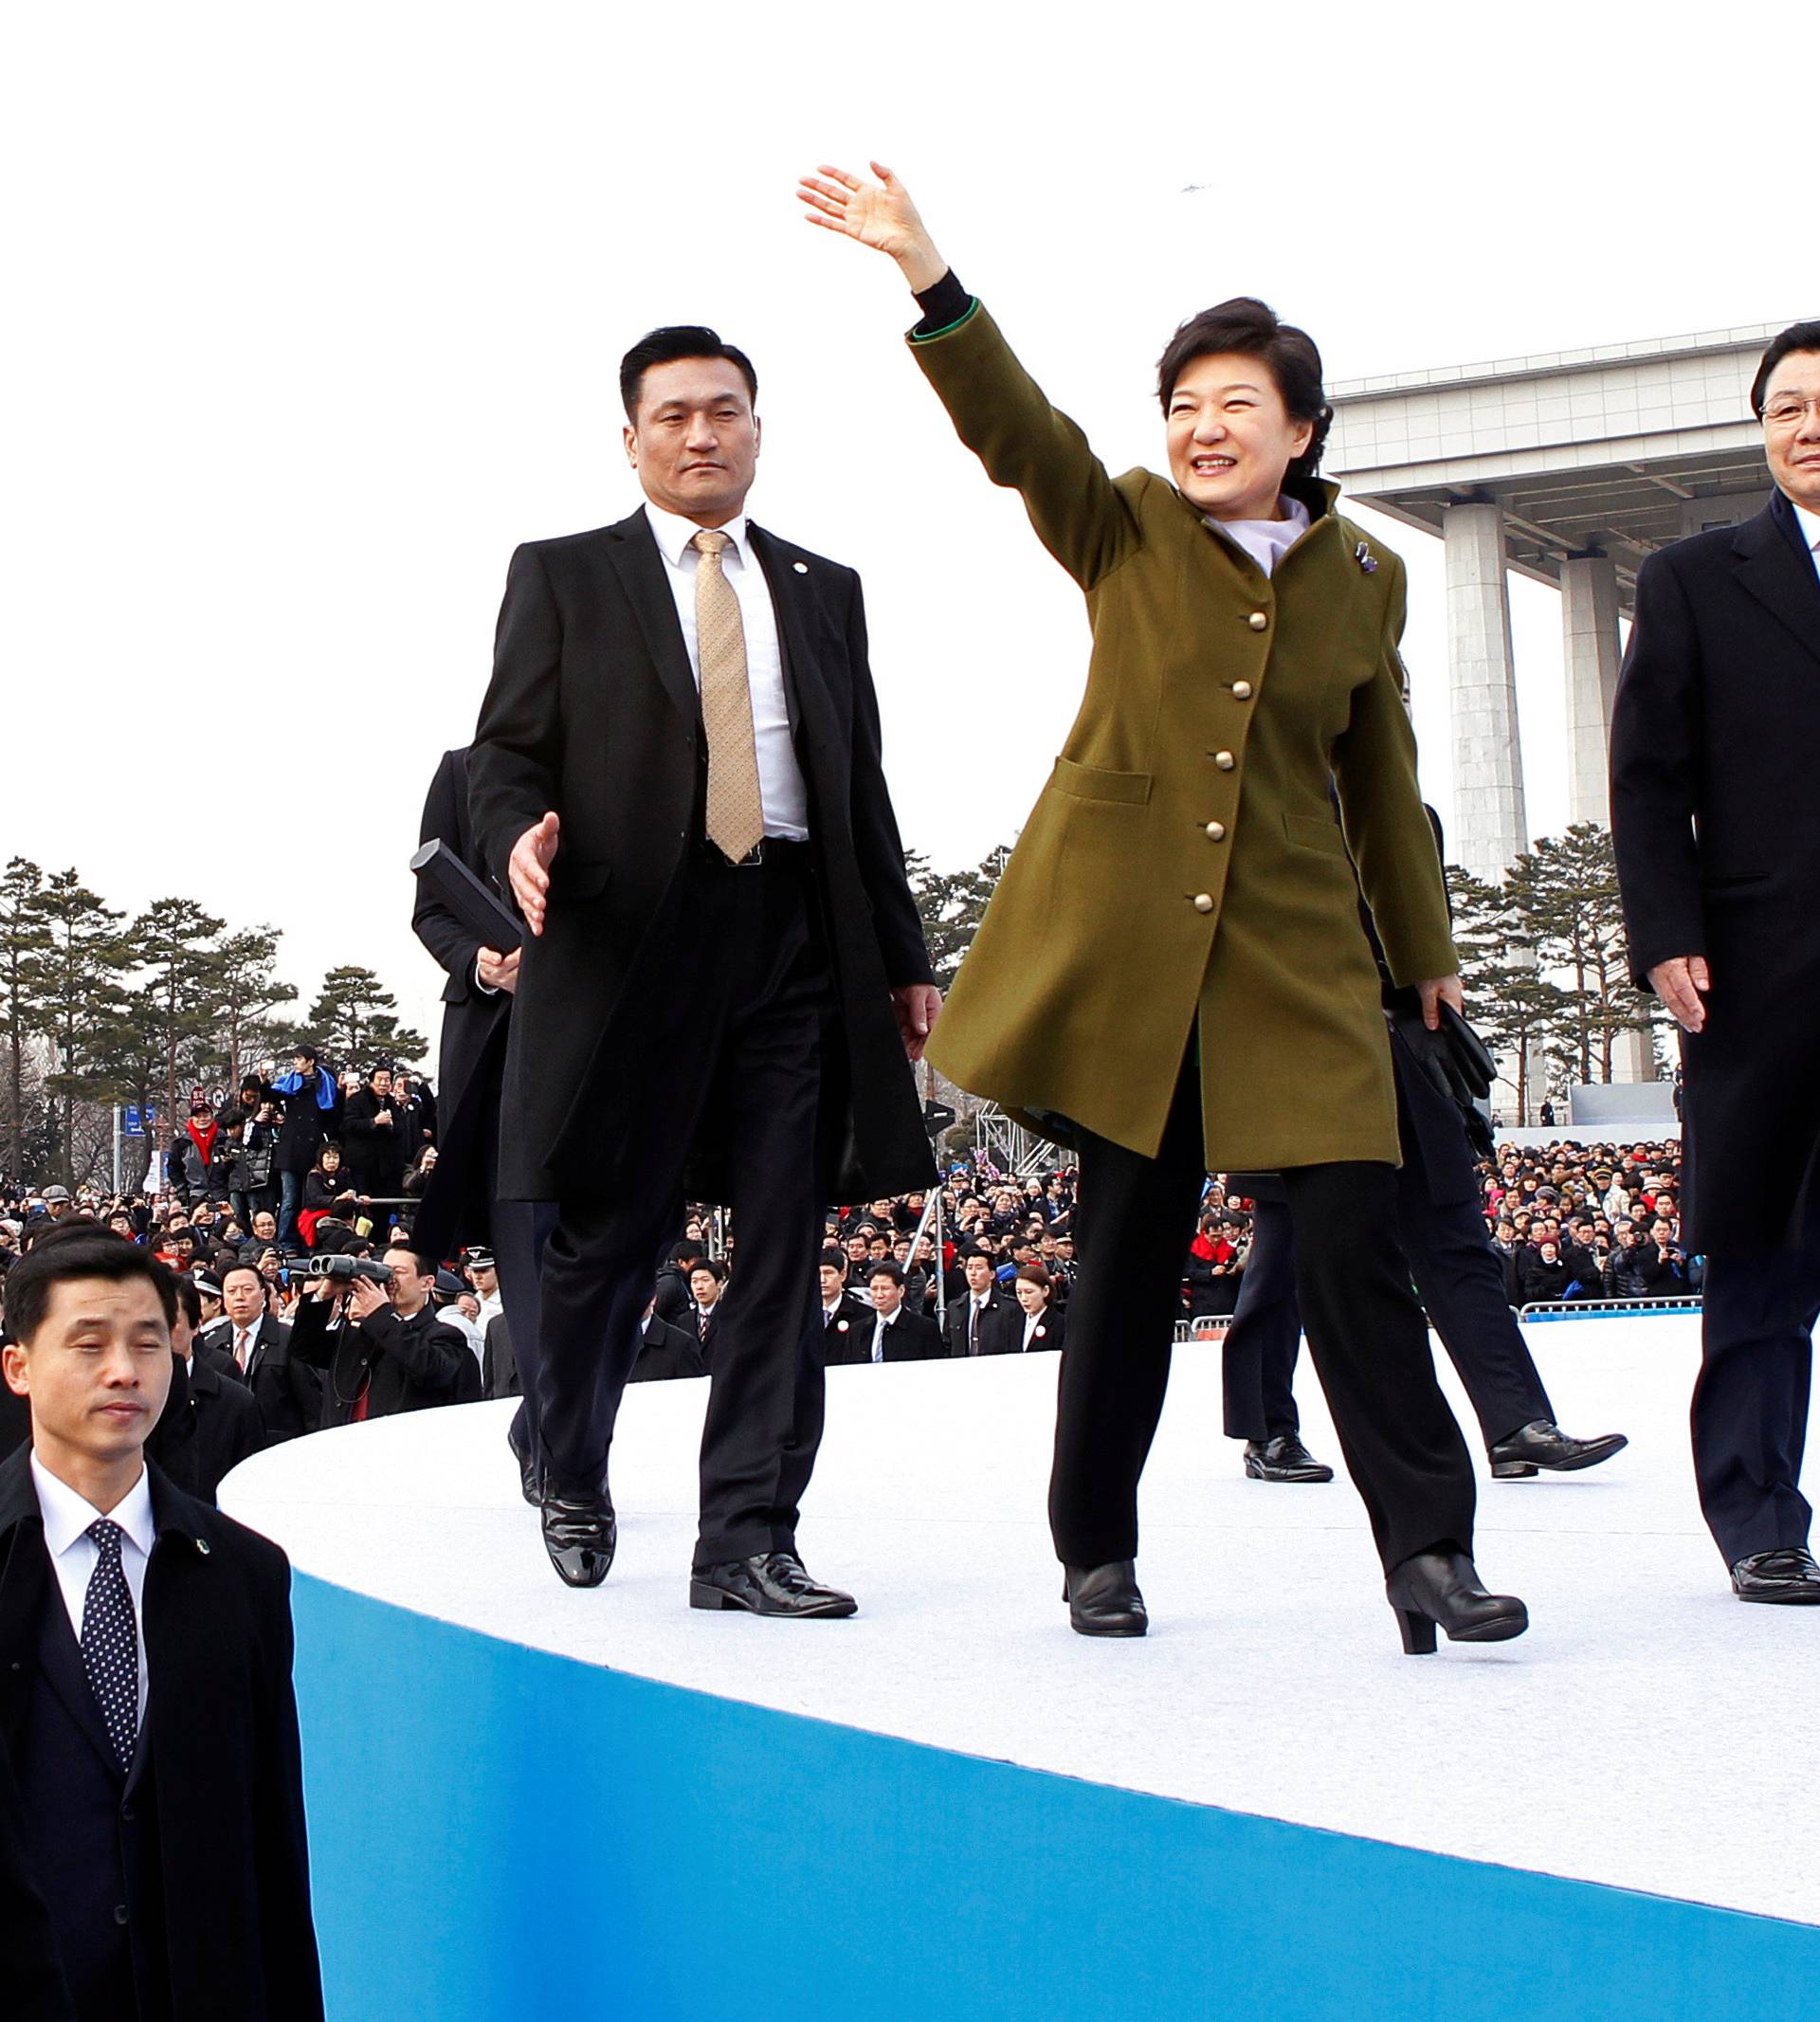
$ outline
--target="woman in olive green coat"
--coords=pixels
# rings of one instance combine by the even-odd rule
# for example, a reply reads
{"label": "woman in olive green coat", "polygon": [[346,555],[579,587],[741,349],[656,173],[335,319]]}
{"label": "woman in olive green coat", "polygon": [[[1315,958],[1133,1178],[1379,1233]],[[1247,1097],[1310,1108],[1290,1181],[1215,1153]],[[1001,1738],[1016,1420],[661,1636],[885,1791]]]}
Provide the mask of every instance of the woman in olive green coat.
{"label": "woman in olive green coat", "polygon": [[1521,1602],[1484,1594],[1471,1564],[1472,1475],[1464,1442],[1436,1384],[1424,1323],[1394,1245],[1395,1096],[1375,964],[1356,911],[1362,887],[1397,983],[1419,986],[1430,1022],[1461,999],[1439,862],[1418,789],[1397,651],[1404,604],[1403,564],[1336,513],[1337,489],[1314,478],[1330,417],[1314,344],[1248,299],[1210,310],[1178,330],[1158,369],[1174,483],[1141,468],[1114,480],[1021,367],[991,318],[942,263],[901,184],[875,164],[877,186],[827,168],[801,188],[812,220],[896,257],[925,312],[910,341],[917,360],[992,481],[1019,490],[1039,537],[1085,592],[1095,640],[1083,706],[957,977],[929,1053],[951,1078],[1080,1150],[1084,1256],[1064,1359],[1050,1514],[1075,1628],[1088,1633],[1142,1634],[1147,1620],[1135,1577],[1138,1482],[1161,1409],[1184,1260],[1207,1169],[1281,1170],[1295,1217],[1309,1344],[1385,1565],[1408,1649],[1431,1649],[1436,1622],[1457,1639],[1501,1640],[1526,1626]]}

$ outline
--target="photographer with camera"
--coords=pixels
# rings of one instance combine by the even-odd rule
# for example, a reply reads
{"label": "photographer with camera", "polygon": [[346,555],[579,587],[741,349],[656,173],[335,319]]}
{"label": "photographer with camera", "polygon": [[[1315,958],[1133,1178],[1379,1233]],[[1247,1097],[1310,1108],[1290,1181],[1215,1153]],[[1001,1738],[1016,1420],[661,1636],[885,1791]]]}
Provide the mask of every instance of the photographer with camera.
{"label": "photographer with camera", "polygon": [[297,1309],[290,1334],[291,1356],[326,1372],[321,1425],[326,1428],[480,1397],[479,1368],[461,1333],[437,1317],[430,1302],[436,1266],[407,1248],[393,1245],[386,1250],[383,1264],[343,1254],[318,1258],[311,1265],[312,1291]]}

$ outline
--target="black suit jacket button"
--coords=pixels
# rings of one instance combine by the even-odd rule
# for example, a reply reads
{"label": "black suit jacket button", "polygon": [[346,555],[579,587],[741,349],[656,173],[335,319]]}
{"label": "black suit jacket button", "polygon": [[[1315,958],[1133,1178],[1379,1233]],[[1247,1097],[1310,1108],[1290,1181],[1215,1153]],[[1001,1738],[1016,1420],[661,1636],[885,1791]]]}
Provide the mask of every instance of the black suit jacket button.
{"label": "black suit jacket button", "polygon": [[120,1816],[123,1823],[132,1824],[136,1818],[136,1813],[130,1805],[122,1806]]}
{"label": "black suit jacket button", "polygon": [[118,1926],[125,1926],[129,1922],[129,1912],[126,1904],[116,1904],[114,1911],[114,1920]]}

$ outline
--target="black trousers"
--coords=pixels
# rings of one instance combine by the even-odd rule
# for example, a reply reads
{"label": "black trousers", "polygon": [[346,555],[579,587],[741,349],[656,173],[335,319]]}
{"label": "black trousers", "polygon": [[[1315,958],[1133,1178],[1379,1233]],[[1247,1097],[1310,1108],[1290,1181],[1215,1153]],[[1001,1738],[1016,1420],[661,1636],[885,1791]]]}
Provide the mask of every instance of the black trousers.
{"label": "black trousers", "polygon": [[1820,1312],[1820,1252],[1810,1249],[1708,1258],[1703,1289],[1702,1362],[1692,1400],[1691,1424],[1696,1478],[1702,1512],[1727,1565],[1756,1553],[1808,1543],[1811,1509],[1799,1487],[1811,1386],[1812,1333]]}
{"label": "black trousers", "polygon": [[[1553,1407],[1506,1298],[1501,1266],[1487,1238],[1483,1217],[1474,1201],[1437,1203],[1430,1199],[1416,1138],[1404,1135],[1405,1163],[1396,1175],[1397,1230],[1419,1297],[1467,1393],[1487,1448],[1536,1419],[1553,1419]],[[1224,1341],[1225,1425],[1228,1437],[1262,1440],[1300,1429],[1291,1388],[1301,1325],[1295,1286],[1295,1240],[1289,1211],[1281,1205],[1259,1201],[1254,1211],[1252,1248],[1235,1317]]]}
{"label": "black trousers", "polygon": [[556,1490],[591,1492],[605,1480],[616,1412],[641,1344],[640,1321],[683,1208],[684,1167],[705,1119],[722,1148],[738,1243],[737,1270],[719,1313],[701,1458],[701,1519],[696,1565],[794,1547],[798,1510],[823,1430],[824,1375],[816,1272],[826,1182],[817,1154],[823,1034],[832,993],[806,847],[768,848],[764,865],[738,869],[697,863],[664,1016],[653,1024],[667,1035],[660,1055],[623,1064],[641,1083],[636,1176],[616,1191],[564,1198],[544,1253],[536,1381],[537,1431],[549,1481]]}
{"label": "black trousers", "polygon": [[[1206,1174],[1198,1075],[1191,1047],[1156,1157],[1147,1158],[1084,1133],[1081,1144],[1080,1273],[1069,1305],[1069,1331],[1062,1367],[1049,1519],[1063,1563],[1086,1566],[1135,1557],[1138,1544],[1137,1490],[1166,1393],[1182,1272]],[[1475,1489],[1469,1455],[1435,1378],[1426,1327],[1401,1256],[1384,1233],[1394,1226],[1394,1169],[1385,1163],[1339,1162],[1290,1169],[1282,1175],[1297,1242],[1297,1286],[1312,1352],[1353,1480],[1365,1503],[1380,1557],[1387,1570],[1418,1552],[1446,1544],[1471,1551]]]}

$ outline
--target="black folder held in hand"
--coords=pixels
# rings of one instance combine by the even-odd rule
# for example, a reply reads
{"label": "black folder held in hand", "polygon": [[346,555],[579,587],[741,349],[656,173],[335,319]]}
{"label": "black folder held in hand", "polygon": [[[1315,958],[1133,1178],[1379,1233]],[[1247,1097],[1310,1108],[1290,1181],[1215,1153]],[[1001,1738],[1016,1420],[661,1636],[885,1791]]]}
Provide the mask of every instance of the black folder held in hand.
{"label": "black folder held in hand", "polygon": [[429,896],[454,917],[485,947],[503,955],[521,946],[524,933],[519,920],[442,839],[433,839],[415,851],[409,865]]}

